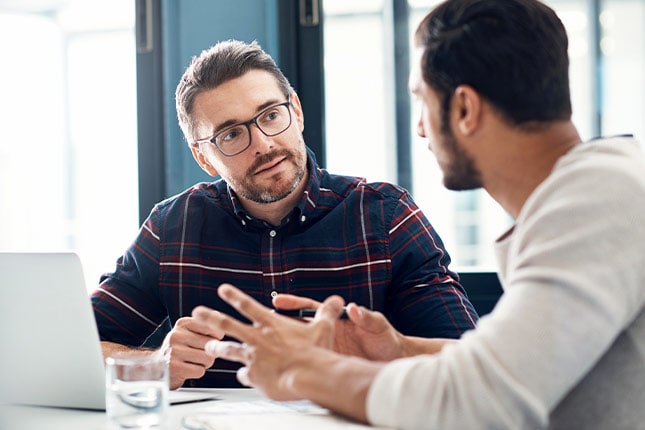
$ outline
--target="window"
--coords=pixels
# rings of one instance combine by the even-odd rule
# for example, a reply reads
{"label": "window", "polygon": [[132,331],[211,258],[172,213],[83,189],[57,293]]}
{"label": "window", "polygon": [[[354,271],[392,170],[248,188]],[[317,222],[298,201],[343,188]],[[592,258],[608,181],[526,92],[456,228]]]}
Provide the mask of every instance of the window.
{"label": "window", "polygon": [[[408,41],[411,50],[412,35],[420,21],[440,0],[323,0],[326,104],[326,167],[333,172],[367,177],[368,181],[384,180],[398,182],[396,152],[394,74],[395,60],[393,40],[401,23],[392,12],[395,5],[402,6],[408,10]],[[645,3],[637,0],[545,0],[561,18],[569,34],[570,72],[573,120],[584,140],[600,135],[632,133],[641,141],[645,138],[645,85],[642,78],[645,74],[645,31],[641,25],[645,12]],[[495,270],[492,243],[513,221],[484,191],[452,192],[443,187],[441,173],[425,141],[416,135],[417,112],[410,106],[412,177],[410,189],[416,202],[424,211],[444,241],[456,269]]]}
{"label": "window", "polygon": [[134,29],[134,4],[127,0],[8,2],[0,4],[0,38],[11,43],[3,43],[0,48],[3,66],[0,70],[0,114],[4,120],[0,132],[0,251],[76,251],[83,261],[88,291],[96,288],[100,274],[113,269],[115,261],[134,237],[138,228],[136,112],[136,87]]}
{"label": "window", "polygon": [[392,70],[388,49],[384,48],[389,42],[388,27],[384,17],[384,0],[324,0],[324,57],[326,118],[325,143],[327,166],[334,173],[366,177],[370,181],[396,181],[396,161],[394,124],[386,119],[393,119]]}
{"label": "window", "polygon": [[606,134],[616,134],[633,133],[639,141],[642,148],[645,143],[645,67],[645,12],[645,2],[638,0],[606,0],[601,3],[602,7],[599,19],[601,28],[600,47],[602,58],[602,73],[604,77],[601,95],[601,130]]}

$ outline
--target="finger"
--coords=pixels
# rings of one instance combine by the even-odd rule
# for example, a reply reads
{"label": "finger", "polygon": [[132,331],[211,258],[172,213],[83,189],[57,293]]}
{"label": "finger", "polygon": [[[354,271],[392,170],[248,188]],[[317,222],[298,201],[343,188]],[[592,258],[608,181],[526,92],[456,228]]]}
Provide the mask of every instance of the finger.
{"label": "finger", "polygon": [[[223,331],[218,329],[218,327],[210,324],[206,324],[203,322],[192,317],[181,317],[175,324],[175,328],[185,330],[191,333],[205,337],[209,338],[221,339],[224,335]],[[203,344],[200,344],[199,347],[203,347]],[[218,311],[213,310],[214,313]]]}
{"label": "finger", "polygon": [[326,320],[330,321],[334,321],[338,319],[343,310],[344,300],[340,296],[334,295],[329,297],[322,303],[318,309],[314,318],[314,321]]}
{"label": "finger", "polygon": [[362,311],[359,306],[355,303],[351,302],[353,303],[349,303],[346,307],[346,310],[348,317],[349,320],[355,323],[360,325],[360,323],[362,319]]}
{"label": "finger", "polygon": [[215,339],[221,339],[224,335],[223,330],[217,328],[217,333],[213,333],[213,335],[204,335],[200,333],[197,333],[185,328],[178,328],[176,327],[166,335],[165,343],[168,347],[175,348],[179,347],[203,350],[205,344],[209,341]]}
{"label": "finger", "polygon": [[179,362],[183,363],[194,364],[205,367],[210,367],[213,363],[214,359],[207,354],[204,350],[204,345],[207,343],[206,342],[199,348],[195,348],[185,345],[178,345],[172,346],[168,349],[169,353],[169,357],[172,362]]}
{"label": "finger", "polygon": [[200,379],[205,373],[207,368],[211,367],[215,359],[206,354],[204,350],[200,350],[184,347],[177,347],[167,350],[170,351],[169,370],[169,380],[172,390],[183,384],[186,379]]}
{"label": "finger", "polygon": [[218,294],[222,299],[228,303],[241,314],[250,320],[261,324],[265,324],[275,318],[275,313],[235,287],[229,284],[222,284],[218,289]]}
{"label": "finger", "polygon": [[205,352],[211,356],[242,363],[246,365],[249,364],[252,355],[250,349],[247,345],[236,342],[228,341],[209,341],[205,347]]}
{"label": "finger", "polygon": [[204,375],[208,366],[186,362],[178,361],[171,361],[169,364],[169,373],[170,385],[172,389],[176,388],[182,384],[187,379],[199,379]]}
{"label": "finger", "polygon": [[272,302],[274,306],[279,309],[284,309],[288,310],[297,309],[317,309],[321,303],[317,301],[310,298],[297,296],[288,294],[279,294],[273,298]]}
{"label": "finger", "polygon": [[252,340],[255,338],[253,326],[242,323],[231,317],[222,313],[215,311],[204,306],[198,306],[193,310],[192,315],[198,320],[206,324],[210,324],[215,326],[224,333],[244,342],[253,343]]}
{"label": "finger", "polygon": [[384,330],[390,326],[383,314],[379,312],[369,310],[363,306],[359,306],[354,303],[347,304],[347,313],[350,320],[359,327],[369,332],[377,333]]}
{"label": "finger", "polygon": [[248,387],[252,387],[252,384],[248,375],[250,370],[246,367],[242,367],[237,370],[237,374],[236,375],[239,382],[243,385]]}

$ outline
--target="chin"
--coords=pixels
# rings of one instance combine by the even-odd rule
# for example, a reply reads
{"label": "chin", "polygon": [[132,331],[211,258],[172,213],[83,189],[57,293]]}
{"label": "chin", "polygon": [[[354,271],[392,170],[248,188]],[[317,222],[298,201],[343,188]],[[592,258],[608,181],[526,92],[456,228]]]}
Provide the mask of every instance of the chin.
{"label": "chin", "polygon": [[444,177],[443,183],[446,188],[453,191],[465,191],[477,189],[482,188],[482,184],[479,180],[475,180],[471,178],[454,178]]}
{"label": "chin", "polygon": [[296,178],[296,180],[292,183],[290,187],[286,188],[282,188],[282,190],[276,193],[275,187],[272,187],[263,191],[259,191],[254,193],[248,193],[245,197],[250,200],[262,204],[268,204],[272,203],[277,202],[286,198],[292,194],[298,187],[301,182],[302,178]]}

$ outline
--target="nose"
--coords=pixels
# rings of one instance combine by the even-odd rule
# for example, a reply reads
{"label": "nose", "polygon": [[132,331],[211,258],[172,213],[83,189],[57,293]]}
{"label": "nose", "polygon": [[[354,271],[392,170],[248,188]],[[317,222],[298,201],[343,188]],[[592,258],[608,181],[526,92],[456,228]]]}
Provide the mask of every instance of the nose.
{"label": "nose", "polygon": [[274,145],[273,139],[265,135],[259,128],[257,124],[253,123],[248,126],[252,146],[257,154],[269,152]]}
{"label": "nose", "polygon": [[420,116],[417,123],[417,133],[420,137],[425,138],[426,136],[425,130],[424,128],[422,119],[420,114]]}
{"label": "nose", "polygon": [[419,136],[425,139],[426,135],[425,129],[423,123],[423,119],[425,115],[426,109],[425,105],[423,103],[419,102],[419,103],[415,105],[415,109],[417,117],[416,131]]}

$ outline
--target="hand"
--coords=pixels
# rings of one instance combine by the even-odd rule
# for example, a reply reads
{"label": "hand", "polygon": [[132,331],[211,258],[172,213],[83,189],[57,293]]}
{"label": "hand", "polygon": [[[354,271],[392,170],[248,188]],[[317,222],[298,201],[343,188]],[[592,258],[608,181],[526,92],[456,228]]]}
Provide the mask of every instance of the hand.
{"label": "hand", "polygon": [[204,350],[206,343],[214,339],[220,339],[225,335],[222,331],[191,317],[184,317],[177,320],[176,324],[166,336],[161,347],[156,353],[169,356],[169,381],[170,389],[175,389],[180,387],[186,379],[195,379],[200,378],[204,375],[206,370],[212,366],[216,357],[208,354]]}
{"label": "hand", "polygon": [[[361,306],[351,303],[347,306],[348,320],[337,320],[335,329],[334,350],[343,354],[356,356],[377,361],[388,361],[405,356],[405,337],[393,328],[381,312],[371,311]],[[306,308],[317,309],[321,304],[313,299],[286,294],[279,294],[273,300],[273,304],[276,308],[285,309],[301,309]]]}
{"label": "hand", "polygon": [[294,386],[295,374],[299,368],[311,364],[308,358],[318,352],[329,353],[333,343],[334,323],[341,313],[344,302],[339,296],[331,296],[319,307],[315,317],[309,323],[280,315],[265,307],[231,285],[223,284],[218,289],[219,296],[254,324],[248,325],[240,322],[226,315],[203,306],[195,308],[192,315],[199,322],[210,326],[216,331],[230,335],[244,343],[224,341],[211,341],[206,344],[206,353],[226,359],[240,362],[245,366],[238,370],[237,377],[243,385],[257,387],[269,397],[278,400],[294,400],[303,398]]}

